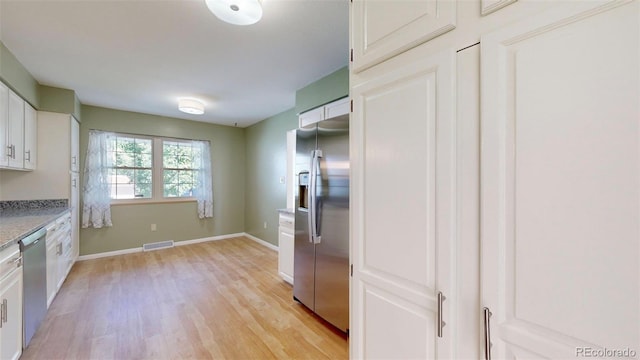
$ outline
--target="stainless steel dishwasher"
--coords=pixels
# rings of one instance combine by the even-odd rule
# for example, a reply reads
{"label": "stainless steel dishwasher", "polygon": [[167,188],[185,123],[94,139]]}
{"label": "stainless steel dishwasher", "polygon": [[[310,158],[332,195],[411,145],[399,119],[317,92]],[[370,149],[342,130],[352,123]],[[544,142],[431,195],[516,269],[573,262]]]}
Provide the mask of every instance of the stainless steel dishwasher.
{"label": "stainless steel dishwasher", "polygon": [[47,311],[46,256],[46,228],[42,228],[20,241],[20,249],[23,259],[23,348],[27,347],[31,339],[37,330],[45,316]]}

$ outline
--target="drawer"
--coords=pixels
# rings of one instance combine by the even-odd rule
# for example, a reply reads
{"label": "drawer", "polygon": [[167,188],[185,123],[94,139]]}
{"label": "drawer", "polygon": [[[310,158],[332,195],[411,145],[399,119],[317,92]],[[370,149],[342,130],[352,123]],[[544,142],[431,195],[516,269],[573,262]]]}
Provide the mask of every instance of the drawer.
{"label": "drawer", "polygon": [[288,214],[280,214],[279,219],[279,226],[285,228],[293,230],[294,228],[294,218],[292,215]]}
{"label": "drawer", "polygon": [[14,270],[22,265],[21,260],[22,259],[20,251],[19,244],[15,244],[7,248],[0,252],[0,280],[11,274]]}

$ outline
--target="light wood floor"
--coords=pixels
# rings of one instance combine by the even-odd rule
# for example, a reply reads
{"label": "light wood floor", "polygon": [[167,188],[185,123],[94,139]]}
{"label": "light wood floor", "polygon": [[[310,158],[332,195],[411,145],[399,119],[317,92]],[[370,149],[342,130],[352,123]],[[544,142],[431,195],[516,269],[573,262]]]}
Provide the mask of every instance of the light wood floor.
{"label": "light wood floor", "polygon": [[348,359],[348,347],[346,338],[292,299],[292,288],[277,276],[277,253],[244,237],[81,262],[76,263],[65,283],[52,304],[46,318],[21,359],[270,359]]}

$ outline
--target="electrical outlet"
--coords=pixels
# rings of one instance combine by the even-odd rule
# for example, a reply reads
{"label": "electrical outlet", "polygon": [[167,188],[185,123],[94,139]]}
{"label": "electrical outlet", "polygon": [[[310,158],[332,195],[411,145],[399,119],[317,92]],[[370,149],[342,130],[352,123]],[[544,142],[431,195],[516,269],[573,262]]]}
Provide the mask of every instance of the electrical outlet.
{"label": "electrical outlet", "polygon": [[156,224],[151,224],[151,231],[156,231],[157,229],[157,228]]}
{"label": "electrical outlet", "polygon": [[264,229],[267,229],[267,222],[265,221],[263,225]]}

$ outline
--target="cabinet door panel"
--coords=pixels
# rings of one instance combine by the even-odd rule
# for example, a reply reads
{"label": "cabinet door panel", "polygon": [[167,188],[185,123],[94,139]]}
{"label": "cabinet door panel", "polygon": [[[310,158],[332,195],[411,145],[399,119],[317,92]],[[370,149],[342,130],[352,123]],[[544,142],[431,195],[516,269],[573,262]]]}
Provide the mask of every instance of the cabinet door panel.
{"label": "cabinet door panel", "polygon": [[447,0],[429,0],[423,1],[401,0],[395,1],[373,0],[353,0],[351,12],[352,20],[351,24],[352,34],[353,58],[352,71],[358,72],[429,40],[455,28],[456,18],[456,2]]}
{"label": "cabinet door panel", "polygon": [[79,124],[72,115],[70,118],[71,124],[71,142],[70,146],[71,154],[70,164],[71,172],[79,172]]}
{"label": "cabinet door panel", "polygon": [[8,166],[16,168],[23,168],[24,166],[24,100],[12,91],[9,91],[9,127],[8,125],[9,133],[9,144],[12,148],[12,156],[9,157]]}
{"label": "cabinet door panel", "polygon": [[24,117],[25,121],[24,126],[24,168],[34,170],[37,165],[37,114],[35,109],[25,102],[25,113]]}
{"label": "cabinet door panel", "polygon": [[[436,358],[450,355],[452,327],[444,327],[444,336],[436,340],[437,296],[438,290],[453,299],[455,269],[452,265],[453,249],[452,227],[455,204],[453,193],[456,169],[453,154],[455,121],[453,103],[455,58],[452,51],[429,57],[416,52],[401,55],[395,59],[394,69],[385,75],[360,84],[352,89],[354,111],[351,117],[352,198],[352,258],[353,262],[351,332],[352,356],[356,358]],[[451,301],[444,302],[444,314],[451,314]]]}
{"label": "cabinet door panel", "polygon": [[22,296],[23,292],[22,279],[22,268],[20,268],[3,280],[0,287],[0,303],[6,302],[6,322],[3,322],[0,332],[0,359],[8,359],[17,360],[20,356],[22,352]]}
{"label": "cabinet door panel", "polygon": [[492,311],[491,326],[494,358],[517,358],[535,354],[539,358],[574,358],[583,347],[625,348],[637,346],[640,335],[640,203],[640,177],[639,44],[638,3],[605,3],[587,2],[560,6],[542,16],[528,19],[482,38],[482,275],[482,303]]}
{"label": "cabinet door panel", "polygon": [[9,90],[7,86],[0,82],[0,166],[7,166],[9,158],[8,155],[8,149],[9,143],[7,142],[8,138],[8,121],[9,117],[8,112]]}

